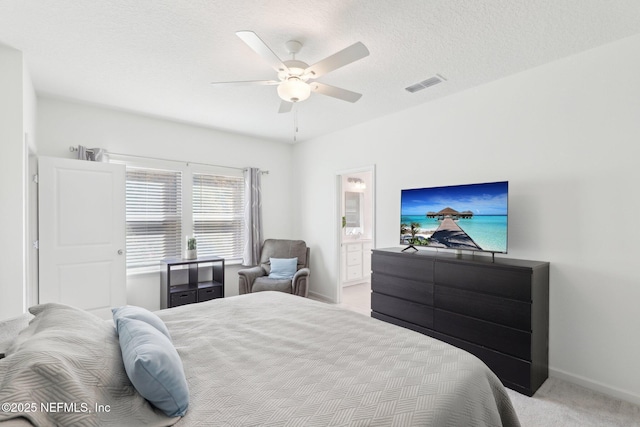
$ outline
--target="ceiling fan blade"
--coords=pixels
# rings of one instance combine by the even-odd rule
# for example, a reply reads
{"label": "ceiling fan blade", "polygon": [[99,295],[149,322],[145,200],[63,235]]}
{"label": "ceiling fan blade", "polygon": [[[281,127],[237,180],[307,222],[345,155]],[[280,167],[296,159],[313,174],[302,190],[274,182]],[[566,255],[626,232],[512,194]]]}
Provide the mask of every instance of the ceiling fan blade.
{"label": "ceiling fan blade", "polygon": [[289,102],[282,100],[284,101],[281,101],[278,113],[287,113],[291,112],[293,107],[293,103]]}
{"label": "ceiling fan blade", "polygon": [[310,84],[310,86],[312,91],[328,96],[332,97],[353,103],[357,101],[361,98],[362,94],[354,92],[348,90],[325,84],[318,82],[314,82]]}
{"label": "ceiling fan blade", "polygon": [[315,79],[329,72],[349,64],[365,57],[369,55],[369,51],[363,43],[358,42],[308,67],[305,71],[306,74],[310,74],[310,77]]}
{"label": "ceiling fan blade", "polygon": [[255,32],[251,31],[239,31],[235,34],[240,38],[253,50],[259,55],[273,68],[277,71],[288,71],[288,69],[277,56]]}
{"label": "ceiling fan blade", "polygon": [[252,81],[240,81],[218,82],[212,82],[209,84],[214,85],[227,85],[231,86],[244,85],[276,85],[282,82],[278,81],[272,80],[254,80]]}

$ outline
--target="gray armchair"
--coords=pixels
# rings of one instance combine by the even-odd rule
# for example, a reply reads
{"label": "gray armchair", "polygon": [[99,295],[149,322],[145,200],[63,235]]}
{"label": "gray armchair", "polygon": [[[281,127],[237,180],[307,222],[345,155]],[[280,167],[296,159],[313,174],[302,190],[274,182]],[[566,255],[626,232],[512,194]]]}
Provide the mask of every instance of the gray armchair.
{"label": "gray armchair", "polygon": [[[239,294],[243,294],[262,291],[279,291],[307,297],[308,293],[309,279],[310,272],[309,268],[309,256],[310,250],[302,240],[294,240],[266,239],[263,244],[259,266],[243,269],[238,271],[239,277]],[[292,279],[276,279],[267,277],[271,271],[270,258],[293,258],[297,256],[297,270]]]}

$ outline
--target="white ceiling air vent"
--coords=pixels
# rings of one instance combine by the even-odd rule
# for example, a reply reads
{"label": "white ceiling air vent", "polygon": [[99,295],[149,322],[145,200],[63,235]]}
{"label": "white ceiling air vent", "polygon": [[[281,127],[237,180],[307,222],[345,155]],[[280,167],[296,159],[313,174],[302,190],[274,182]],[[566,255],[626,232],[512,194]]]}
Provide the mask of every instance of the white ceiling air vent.
{"label": "white ceiling air vent", "polygon": [[436,75],[425,80],[414,84],[405,88],[408,92],[413,93],[426,88],[433,86],[447,80],[441,75],[436,73]]}

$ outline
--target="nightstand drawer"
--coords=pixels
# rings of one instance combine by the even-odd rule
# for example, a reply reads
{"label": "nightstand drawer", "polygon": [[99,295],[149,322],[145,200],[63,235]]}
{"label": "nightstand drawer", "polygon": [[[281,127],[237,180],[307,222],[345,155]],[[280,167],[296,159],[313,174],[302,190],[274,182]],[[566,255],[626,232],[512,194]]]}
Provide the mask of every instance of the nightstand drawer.
{"label": "nightstand drawer", "polygon": [[200,302],[222,297],[222,286],[214,286],[212,287],[203,288],[198,290],[198,301]]}
{"label": "nightstand drawer", "polygon": [[197,294],[195,289],[191,291],[184,291],[171,294],[171,298],[170,307],[180,306],[186,304],[195,303],[197,300]]}

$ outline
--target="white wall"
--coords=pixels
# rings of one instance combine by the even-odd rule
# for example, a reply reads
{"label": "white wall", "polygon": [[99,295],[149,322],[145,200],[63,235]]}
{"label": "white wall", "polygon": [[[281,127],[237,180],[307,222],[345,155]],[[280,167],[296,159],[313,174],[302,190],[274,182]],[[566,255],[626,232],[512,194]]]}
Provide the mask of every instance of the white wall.
{"label": "white wall", "polygon": [[311,290],[331,298],[337,284],[335,171],[376,164],[376,234],[378,247],[398,246],[400,189],[506,180],[510,181],[509,257],[551,261],[550,306],[550,366],[552,374],[640,404],[640,315],[640,275],[637,265],[640,228],[635,222],[640,209],[638,160],[640,152],[640,36],[635,36],[467,91],[295,146],[296,199],[302,200],[294,216],[301,219],[297,234],[313,246]]}
{"label": "white wall", "polygon": [[29,77],[24,70],[23,57],[20,51],[0,44],[0,144],[2,151],[0,158],[0,225],[0,293],[0,320],[16,316],[22,313],[25,307],[25,246],[26,239],[25,174],[25,134],[31,130],[35,121],[33,103],[35,98]]}
{"label": "white wall", "polygon": [[37,99],[36,95],[27,65],[23,62],[22,78],[23,88],[23,128],[26,135],[26,142],[27,148],[33,152],[37,151],[36,137],[37,115]]}
{"label": "white wall", "polygon": [[[111,152],[212,164],[240,168],[250,166],[269,171],[262,179],[264,238],[293,238],[291,205],[292,179],[291,171],[292,151],[290,145],[222,132],[211,129],[103,108],[45,97],[40,97],[38,101],[38,155],[62,157],[76,157],[69,150],[69,146],[101,147]],[[142,306],[153,310],[159,309],[160,299],[159,287],[160,279],[157,273],[127,277],[128,303]],[[237,266],[228,266],[225,274],[226,296],[237,294]]]}

